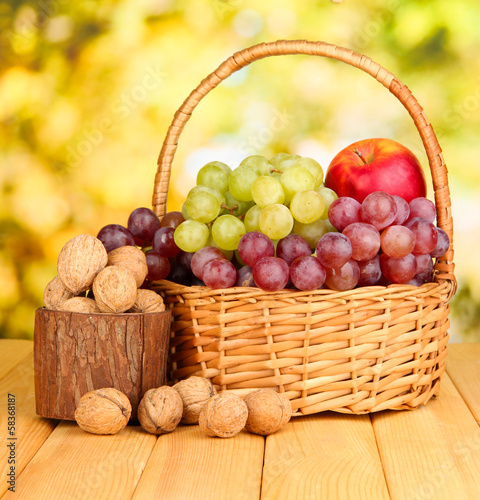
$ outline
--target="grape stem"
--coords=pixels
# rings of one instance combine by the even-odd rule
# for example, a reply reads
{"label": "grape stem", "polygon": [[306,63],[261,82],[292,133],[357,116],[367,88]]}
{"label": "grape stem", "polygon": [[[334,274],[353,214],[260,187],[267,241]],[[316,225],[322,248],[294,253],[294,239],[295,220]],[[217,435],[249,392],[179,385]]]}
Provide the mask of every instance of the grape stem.
{"label": "grape stem", "polygon": [[238,209],[238,205],[236,204],[235,203],[232,207],[228,207],[225,203],[222,203],[221,208],[226,209],[232,214],[230,215],[234,215],[234,210]]}
{"label": "grape stem", "polygon": [[272,168],[268,171],[271,173],[278,173],[282,174],[283,172],[280,170],[273,168]]}
{"label": "grape stem", "polygon": [[354,148],[353,152],[362,160],[363,164],[367,165],[367,161],[366,160],[360,151],[356,148]]}

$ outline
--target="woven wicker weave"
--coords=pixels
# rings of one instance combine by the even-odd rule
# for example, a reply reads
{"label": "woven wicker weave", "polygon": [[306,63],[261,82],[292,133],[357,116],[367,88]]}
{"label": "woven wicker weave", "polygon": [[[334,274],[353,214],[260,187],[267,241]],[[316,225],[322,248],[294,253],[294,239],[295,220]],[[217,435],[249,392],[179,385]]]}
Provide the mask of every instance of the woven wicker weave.
{"label": "woven wicker weave", "polygon": [[[447,351],[449,302],[456,289],[452,242],[449,251],[435,263],[435,281],[418,287],[408,285],[372,286],[341,292],[324,289],[308,292],[289,290],[266,292],[256,288],[235,288],[214,291],[206,287],[185,287],[165,280],[154,284],[155,289],[164,295],[174,314],[170,359],[172,380],[197,375],[210,378],[219,390],[232,390],[242,394],[257,388],[272,387],[290,397],[295,414],[308,414],[329,410],[359,414],[388,409],[413,409],[425,403],[438,392]],[[421,136],[428,158],[434,187],[438,226],[445,230],[453,243],[453,229],[447,171],[436,136],[421,107],[408,88],[386,70],[369,58],[347,49],[325,43],[299,40],[260,44],[236,53],[224,62],[193,91],[176,113],[160,152],[153,199],[154,209],[159,216],[164,215],[171,167],[180,134],[196,106],[205,95],[231,74],[254,61],[269,56],[300,54],[323,56],[345,62],[368,73],[394,94],[409,112]]]}

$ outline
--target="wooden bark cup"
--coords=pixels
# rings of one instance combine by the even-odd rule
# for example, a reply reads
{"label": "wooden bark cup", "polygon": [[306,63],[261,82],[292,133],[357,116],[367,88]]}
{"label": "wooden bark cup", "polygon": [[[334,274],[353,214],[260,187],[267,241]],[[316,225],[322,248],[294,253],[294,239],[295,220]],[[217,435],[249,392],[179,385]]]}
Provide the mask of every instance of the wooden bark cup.
{"label": "wooden bark cup", "polygon": [[171,314],[169,310],[157,313],[131,314],[92,314],[49,310],[42,308],[36,311],[34,339],[34,354],[36,411],[39,416],[59,419],[74,420],[74,412],[80,398],[84,394],[92,390],[107,387],[113,387],[124,393],[130,400],[132,407],[132,419],[136,418],[137,407],[144,393],[148,390],[165,384]]}

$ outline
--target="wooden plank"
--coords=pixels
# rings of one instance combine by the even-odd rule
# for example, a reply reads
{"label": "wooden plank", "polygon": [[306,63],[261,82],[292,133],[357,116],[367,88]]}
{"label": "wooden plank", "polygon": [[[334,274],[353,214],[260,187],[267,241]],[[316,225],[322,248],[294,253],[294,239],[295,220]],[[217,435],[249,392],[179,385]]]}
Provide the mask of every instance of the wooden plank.
{"label": "wooden plank", "polygon": [[62,421],[48,439],[18,478],[15,493],[7,492],[3,499],[24,499],[31,500],[54,499],[58,500],[103,499],[130,499],[156,441],[156,436],[146,433],[137,426],[129,426],[116,435],[103,436],[86,433],[73,422]]}
{"label": "wooden plank", "polygon": [[[58,421],[43,419],[37,416],[35,410],[33,355],[31,347],[30,353],[16,366],[5,375],[0,381],[0,413],[1,417],[0,444],[0,476],[5,479],[0,482],[0,496],[7,491],[9,485],[5,478],[11,466],[15,467],[15,476],[18,476],[45,441],[57,425]],[[8,395],[13,395],[15,402],[15,428],[12,437],[7,434]],[[11,444],[15,463],[7,464],[11,457],[10,450],[7,445],[15,442],[15,451]],[[17,438],[11,440],[8,438]]]}
{"label": "wooden plank", "polygon": [[160,436],[136,490],[133,499],[140,500],[151,498],[164,498],[169,500],[182,499],[200,499],[259,500],[265,438],[243,431],[234,437],[226,439],[209,437],[202,433],[197,425],[193,426],[179,426],[173,433]]}
{"label": "wooden plank", "polygon": [[446,366],[447,372],[460,394],[474,416],[478,424],[480,424],[480,344],[476,343],[464,343],[462,344],[451,344],[448,348],[448,354],[446,360]]}
{"label": "wooden plank", "polygon": [[3,377],[27,356],[33,351],[33,342],[28,340],[6,339],[0,339],[0,379]]}
{"label": "wooden plank", "polygon": [[384,412],[372,415],[373,424],[389,490],[392,500],[399,499],[469,500],[480,497],[480,429],[449,377],[445,374],[442,378],[440,396],[430,401],[426,405],[414,411]]}
{"label": "wooden plank", "polygon": [[262,500],[273,499],[303,500],[311,498],[332,499],[346,498],[363,499],[389,499],[387,488],[370,419],[367,415],[356,416],[330,412],[310,416],[295,418],[280,431],[267,437],[262,487]]}

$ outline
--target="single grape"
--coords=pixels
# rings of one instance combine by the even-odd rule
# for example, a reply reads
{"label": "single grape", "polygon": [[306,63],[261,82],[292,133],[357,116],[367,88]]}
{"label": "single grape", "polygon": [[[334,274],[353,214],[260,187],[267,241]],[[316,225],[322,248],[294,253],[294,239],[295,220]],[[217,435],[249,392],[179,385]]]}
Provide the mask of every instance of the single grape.
{"label": "single grape", "polygon": [[360,273],[360,277],[357,286],[371,286],[377,284],[381,280],[382,274],[380,263],[380,258],[377,253],[372,259],[358,262]]}
{"label": "single grape", "polygon": [[192,220],[186,220],[175,229],[174,238],[175,242],[180,249],[186,252],[195,252],[206,245],[206,243],[209,237],[209,230],[207,226],[200,222]]}
{"label": "single grape", "polygon": [[173,264],[175,265],[172,265],[169,273],[165,279],[186,286],[190,286],[193,276],[193,274],[182,266]]}
{"label": "single grape", "polygon": [[429,222],[433,223],[436,217],[436,210],[435,206],[431,201],[424,197],[418,197],[410,201],[409,205],[410,211],[409,220],[417,217],[425,219]]}
{"label": "single grape", "polygon": [[207,186],[197,186],[189,191],[185,204],[186,211],[190,216],[193,219],[200,222],[207,223],[212,221],[220,214],[222,204],[225,204],[225,197],[215,188]]}
{"label": "single grape", "polygon": [[116,224],[110,224],[105,226],[101,229],[97,235],[97,238],[102,242],[106,249],[107,253],[117,248],[124,246],[135,246],[135,239],[133,235],[124,227],[120,225]]}
{"label": "single grape", "polygon": [[300,191],[309,190],[313,190],[315,186],[315,179],[309,170],[301,166],[293,165],[282,173],[280,179],[281,184],[285,193],[285,203],[289,204],[295,194]]}
{"label": "single grape", "polygon": [[408,254],[407,256],[399,258],[393,258],[384,253],[380,255],[380,261],[382,272],[386,279],[393,283],[401,284],[409,282],[416,274],[416,260],[414,254]]}
{"label": "single grape", "polygon": [[392,225],[382,231],[381,238],[381,247],[384,253],[385,253],[391,257],[398,258],[404,257],[413,251],[415,244],[415,235],[407,227],[399,225]]}
{"label": "single grape", "polygon": [[397,205],[394,198],[388,193],[381,191],[375,191],[366,196],[362,204],[361,215],[363,222],[371,224],[379,230],[383,229],[392,224],[396,216]]}
{"label": "single grape", "polygon": [[437,243],[434,249],[430,255],[435,258],[441,257],[445,254],[448,249],[450,245],[450,241],[448,236],[444,230],[438,227],[436,227],[437,234],[438,238]]}
{"label": "single grape", "polygon": [[273,166],[266,157],[259,155],[253,155],[246,158],[240,163],[239,167],[243,167],[245,166],[252,167],[258,171],[259,175],[269,175],[271,170]]}
{"label": "single grape", "polygon": [[323,212],[320,218],[325,220],[328,219],[328,212],[331,205],[338,197],[334,191],[322,185],[315,189],[322,197],[324,201],[325,207]]}
{"label": "single grape", "polygon": [[237,287],[256,287],[253,277],[253,271],[252,267],[248,266],[242,266],[237,272],[237,277],[234,286]]}
{"label": "single grape", "polygon": [[173,257],[179,253],[180,249],[175,242],[174,237],[175,229],[172,227],[164,227],[157,230],[154,236],[153,241],[153,251],[159,255],[166,257]]}
{"label": "single grape", "polygon": [[396,215],[392,225],[402,225],[409,218],[410,214],[410,209],[409,205],[406,200],[401,197],[397,195],[392,195],[395,201],[397,210],[396,211]]}
{"label": "single grape", "polygon": [[181,212],[175,211],[171,211],[164,215],[160,222],[160,227],[173,227],[175,230],[183,221],[184,223],[185,219],[182,214]]}
{"label": "single grape", "polygon": [[421,218],[414,218],[409,220],[403,225],[411,230],[415,237],[415,245],[412,253],[416,255],[421,254],[429,254],[434,251],[438,241],[438,233],[435,226],[431,223]]}
{"label": "single grape", "polygon": [[160,228],[161,224],[156,214],[150,209],[143,207],[134,210],[129,216],[127,226],[128,231],[133,235],[136,246],[148,246],[152,240],[156,230]]}
{"label": "single grape", "polygon": [[354,260],[361,261],[373,259],[380,249],[380,233],[375,227],[370,224],[364,223],[354,223],[349,225],[343,230],[343,234],[350,240],[352,247],[352,257]]}
{"label": "single grape", "polygon": [[234,265],[224,258],[217,258],[209,261],[205,264],[203,271],[203,280],[206,286],[215,289],[232,287],[236,280],[237,274]]}
{"label": "single grape", "polygon": [[238,200],[232,196],[228,190],[225,194],[225,202],[226,208],[223,208],[221,215],[230,214],[238,217],[244,214],[254,205],[253,201],[246,202]]}
{"label": "single grape", "polygon": [[215,247],[207,246],[200,249],[193,254],[191,261],[191,269],[194,275],[199,279],[203,279],[203,275],[204,267],[210,260],[219,258],[224,259],[225,258],[221,250]]}
{"label": "single grape", "polygon": [[350,258],[344,265],[339,268],[326,268],[326,276],[325,283],[328,288],[338,291],[352,290],[357,284],[360,277],[360,271],[358,263],[354,260]]}
{"label": "single grape", "polygon": [[168,258],[159,255],[152,251],[145,253],[147,264],[148,270],[147,279],[150,281],[156,281],[164,279],[169,275],[171,268],[170,262]]}
{"label": "single grape", "polygon": [[330,222],[338,231],[342,231],[350,224],[358,222],[362,222],[361,213],[362,206],[359,202],[352,198],[348,197],[340,197],[331,203],[328,212],[328,218]]}
{"label": "single grape", "polygon": [[256,167],[248,166],[243,166],[235,169],[229,177],[229,191],[235,198],[241,201],[253,201],[252,189],[252,185],[259,175],[260,173]]}
{"label": "single grape", "polygon": [[344,235],[340,233],[335,233],[331,232],[324,235],[318,242],[316,246],[316,256],[323,265],[328,268],[340,268],[346,264],[351,258],[353,249],[350,240]]}
{"label": "single grape", "polygon": [[269,176],[260,176],[252,183],[252,191],[253,201],[262,208],[268,205],[276,203],[282,204],[285,199],[285,194],[282,185],[276,178]]}
{"label": "single grape", "polygon": [[283,153],[277,153],[271,158],[270,162],[278,172],[282,173],[286,170],[292,166],[301,158],[299,155]]}
{"label": "single grape", "polygon": [[325,223],[325,228],[326,232],[338,232],[338,231],[331,223],[328,219],[324,221]]}
{"label": "single grape", "polygon": [[416,263],[416,277],[422,281],[422,283],[428,282],[432,281],[434,267],[432,257],[428,254],[421,255],[415,255]]}
{"label": "single grape", "polygon": [[228,180],[232,171],[226,164],[214,161],[207,164],[200,169],[197,175],[196,183],[199,185],[209,186],[218,189],[223,195],[228,189]]}
{"label": "single grape", "polygon": [[184,202],[182,206],[182,210],[181,211],[182,215],[185,220],[191,220],[192,218],[188,213],[186,209],[186,202]]}
{"label": "single grape", "polygon": [[212,226],[212,237],[215,242],[221,249],[230,250],[237,250],[241,237],[246,233],[245,224],[233,215],[222,215],[216,219]]}
{"label": "single grape", "polygon": [[193,252],[186,252],[182,250],[176,255],[175,260],[178,265],[191,272],[191,261],[193,257],[196,254]]}
{"label": "single grape", "polygon": [[311,158],[306,157],[302,157],[297,160],[294,164],[296,166],[300,166],[307,169],[313,176],[315,182],[314,187],[317,188],[323,183],[324,173],[322,168],[320,164],[315,160]]}
{"label": "single grape", "polygon": [[312,256],[302,256],[304,257],[299,257],[293,261],[290,267],[290,278],[294,286],[300,290],[314,290],[322,286],[326,278],[326,269],[319,261],[319,260]]}
{"label": "single grape", "polygon": [[238,269],[242,267],[246,266],[246,264],[241,258],[239,254],[238,250],[237,248],[234,252],[234,264],[236,267]]}
{"label": "single grape", "polygon": [[271,240],[263,233],[255,231],[244,234],[240,240],[238,247],[238,252],[241,259],[246,265],[253,267],[260,258],[268,256],[275,256],[275,248]]}
{"label": "single grape", "polygon": [[274,240],[283,238],[289,234],[293,227],[293,218],[289,210],[286,206],[279,204],[272,204],[262,209],[259,219],[259,225],[260,231],[268,236],[269,238]]}
{"label": "single grape", "polygon": [[306,191],[301,191],[296,193],[293,197],[290,204],[290,210],[294,219],[304,224],[309,224],[314,222],[320,218],[324,211],[325,207],[325,203],[322,196],[317,192],[313,190],[308,190]]}
{"label": "single grape", "polygon": [[327,223],[329,222],[318,218],[315,222],[308,224],[303,224],[295,220],[293,229],[294,233],[302,237],[308,244],[311,249],[315,248],[319,240],[322,236],[328,232]]}
{"label": "single grape", "polygon": [[276,252],[276,256],[283,259],[290,266],[294,260],[300,257],[311,256],[312,252],[310,247],[306,240],[300,236],[296,234],[291,234],[278,241]]}
{"label": "single grape", "polygon": [[253,277],[256,285],[260,288],[266,291],[278,291],[283,289],[287,285],[289,277],[289,268],[287,264],[284,260],[277,257],[264,257],[256,263],[253,269]]}
{"label": "single grape", "polygon": [[257,205],[252,206],[246,213],[244,219],[244,224],[247,232],[256,231],[260,231],[259,222],[260,215],[263,209]]}

